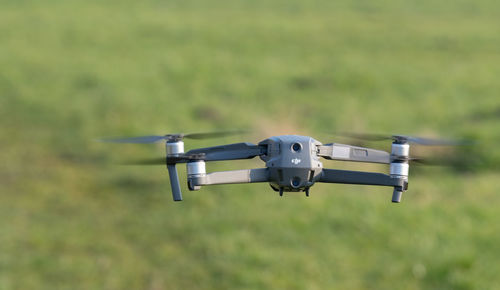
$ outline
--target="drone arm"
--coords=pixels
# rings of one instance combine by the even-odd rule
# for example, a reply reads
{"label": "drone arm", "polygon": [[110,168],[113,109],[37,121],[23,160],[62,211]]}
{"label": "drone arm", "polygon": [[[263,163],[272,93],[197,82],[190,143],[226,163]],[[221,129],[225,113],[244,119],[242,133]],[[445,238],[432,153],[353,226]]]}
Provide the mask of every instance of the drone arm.
{"label": "drone arm", "polygon": [[319,182],[330,183],[356,184],[367,185],[392,186],[394,189],[392,198],[392,202],[396,203],[400,202],[402,193],[408,189],[408,182],[407,177],[398,175],[392,176],[380,173],[364,172],[340,170],[328,169],[323,169]]}
{"label": "drone arm", "polygon": [[406,188],[406,183],[405,185],[406,180],[402,178],[394,177],[385,174],[379,173],[366,172],[352,171],[343,170],[327,169],[323,169],[319,182],[330,183],[355,184],[368,185],[391,186],[401,188]]}
{"label": "drone arm", "polygon": [[267,168],[258,168],[260,169],[255,169],[237,170],[231,171],[215,172],[206,174],[202,174],[197,176],[190,176],[189,179],[193,186],[215,185],[218,184],[231,184],[250,183],[265,182],[269,181],[269,172]]}
{"label": "drone arm", "polygon": [[357,162],[380,163],[388,164],[391,162],[391,158],[390,154],[384,151],[373,149],[353,146],[341,144],[332,143],[318,146],[318,155],[327,159],[332,160],[353,161]]}
{"label": "drone arm", "polygon": [[237,159],[249,159],[266,153],[266,147],[252,144],[250,143],[236,143],[234,144],[224,145],[205,148],[195,149],[188,151],[185,155],[204,155],[203,160],[206,161],[239,160]]}

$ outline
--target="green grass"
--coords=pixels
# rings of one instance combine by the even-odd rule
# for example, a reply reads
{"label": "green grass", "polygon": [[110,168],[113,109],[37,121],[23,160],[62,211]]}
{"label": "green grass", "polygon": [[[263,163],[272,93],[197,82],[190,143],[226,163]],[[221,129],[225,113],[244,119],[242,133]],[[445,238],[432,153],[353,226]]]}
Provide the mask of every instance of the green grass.
{"label": "green grass", "polygon": [[[499,195],[498,173],[500,124],[497,120],[473,121],[467,116],[499,107],[500,39],[497,1],[339,1],[106,1],[2,1],[0,5],[0,289],[489,289],[498,289],[500,268]],[[172,203],[165,168],[119,167],[108,163],[132,157],[159,157],[162,147],[102,144],[94,141],[98,137],[251,127],[258,133],[246,137],[187,143],[187,148],[243,141],[257,142],[273,134],[296,133],[310,135],[326,143],[336,139],[327,132],[345,131],[410,133],[427,135],[472,136],[481,140],[471,154],[479,159],[476,173],[461,173],[433,168],[420,168],[410,179],[410,189],[400,205],[390,204],[391,189],[383,188],[319,184],[312,188],[310,199],[294,193],[281,198],[265,184],[216,186],[189,193],[184,186],[184,203]],[[208,165],[209,171],[263,166],[258,160]],[[346,165],[325,160],[325,166],[340,167]]]}

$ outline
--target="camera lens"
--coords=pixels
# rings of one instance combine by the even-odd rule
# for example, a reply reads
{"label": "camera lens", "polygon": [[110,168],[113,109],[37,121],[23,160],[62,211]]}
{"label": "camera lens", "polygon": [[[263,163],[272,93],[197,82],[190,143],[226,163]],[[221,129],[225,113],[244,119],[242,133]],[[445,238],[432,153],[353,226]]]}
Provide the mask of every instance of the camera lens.
{"label": "camera lens", "polygon": [[293,178],[291,183],[293,187],[297,187],[300,185],[301,179],[299,177],[295,177]]}
{"label": "camera lens", "polygon": [[292,146],[292,150],[295,152],[299,152],[300,151],[302,147],[300,143],[294,143]]}

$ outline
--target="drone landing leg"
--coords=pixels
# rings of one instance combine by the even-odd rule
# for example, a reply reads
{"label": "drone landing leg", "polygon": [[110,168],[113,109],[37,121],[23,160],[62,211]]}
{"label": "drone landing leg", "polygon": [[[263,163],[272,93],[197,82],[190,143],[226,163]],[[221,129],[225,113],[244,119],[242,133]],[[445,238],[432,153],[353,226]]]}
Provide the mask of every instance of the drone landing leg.
{"label": "drone landing leg", "polygon": [[177,171],[175,164],[168,164],[167,167],[169,174],[172,192],[174,202],[175,201],[182,201],[182,195],[178,176]]}
{"label": "drone landing leg", "polygon": [[284,192],[283,187],[280,187],[279,192],[280,197],[284,196],[283,195],[283,190]]}
{"label": "drone landing leg", "polygon": [[393,192],[392,201],[394,203],[400,203],[401,201],[401,197],[403,192],[398,188],[395,187]]}

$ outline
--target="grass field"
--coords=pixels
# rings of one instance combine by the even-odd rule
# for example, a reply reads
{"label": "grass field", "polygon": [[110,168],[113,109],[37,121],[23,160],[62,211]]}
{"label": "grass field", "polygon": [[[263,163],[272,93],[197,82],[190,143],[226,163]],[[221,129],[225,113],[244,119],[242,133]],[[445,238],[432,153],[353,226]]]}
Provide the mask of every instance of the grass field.
{"label": "grass field", "polygon": [[[500,289],[500,190],[498,164],[500,153],[495,142],[500,140],[500,122],[494,118],[479,120],[469,117],[500,108],[500,33],[499,2],[486,0],[468,1],[244,1],[38,1],[0,0],[0,289]],[[392,189],[342,185],[316,185],[307,199],[301,194],[289,194],[281,198],[265,184],[216,186],[189,193],[184,186],[184,203],[172,203],[167,173],[163,168],[114,166],[114,162],[132,157],[161,157],[162,147],[96,143],[97,137],[215,130],[236,128],[253,129],[254,134],[217,140],[188,142],[186,148],[244,141],[257,142],[272,135],[290,133],[310,135],[325,143],[336,141],[334,131],[407,133],[431,136],[474,137],[481,141],[472,153],[482,160],[466,173],[437,168],[420,168],[410,179],[410,189],[399,206],[390,203]],[[259,160],[207,165],[209,170],[261,167]],[[344,163],[325,161],[325,167],[347,167]],[[350,168],[385,169],[356,165]]]}

